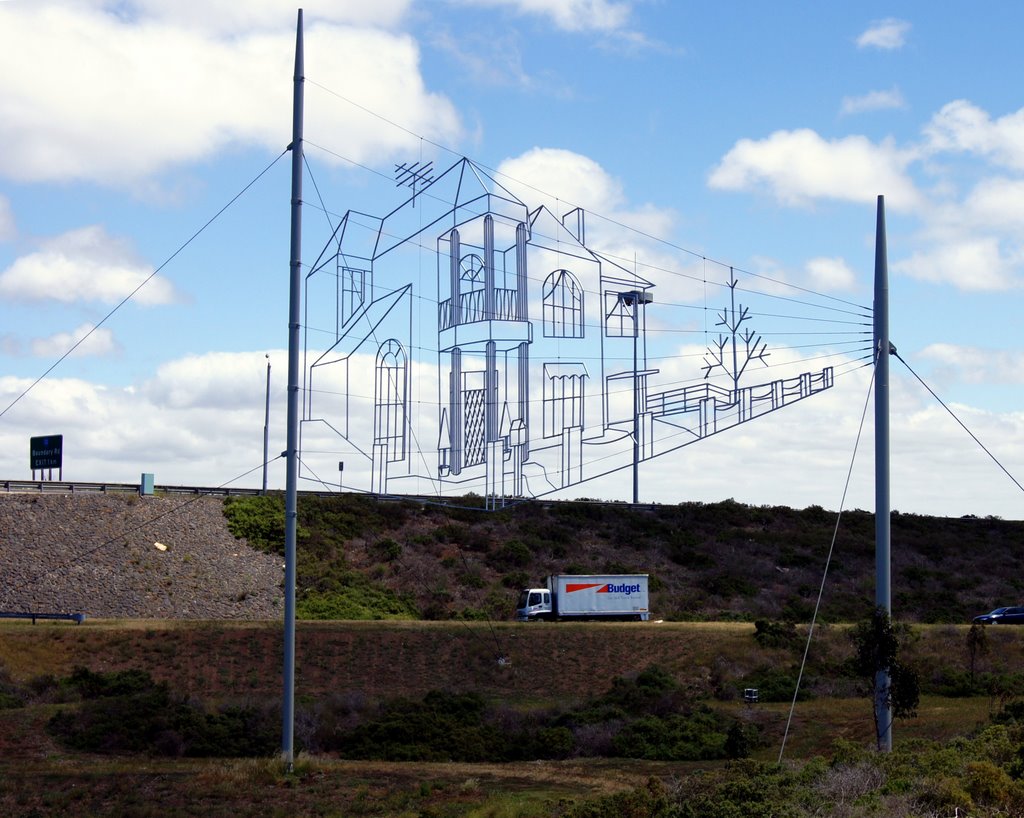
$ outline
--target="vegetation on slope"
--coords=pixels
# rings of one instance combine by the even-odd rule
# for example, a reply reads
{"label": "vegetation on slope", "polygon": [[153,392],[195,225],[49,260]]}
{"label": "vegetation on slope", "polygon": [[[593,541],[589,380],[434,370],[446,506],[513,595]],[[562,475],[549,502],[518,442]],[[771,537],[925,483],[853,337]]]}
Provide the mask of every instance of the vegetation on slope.
{"label": "vegetation on slope", "polygon": [[[509,619],[518,588],[539,583],[550,573],[650,573],[654,616],[670,620],[768,620],[805,623],[811,618],[837,516],[820,508],[751,507],[731,501],[636,507],[588,502],[524,502],[496,512],[483,512],[481,498],[465,497],[458,507],[411,501],[384,501],[360,495],[299,498],[298,615],[313,618],[352,618]],[[1016,604],[1024,593],[1024,577],[1007,570],[1024,541],[1024,523],[988,518],[936,518],[895,513],[892,518],[893,607],[900,620],[933,623],[961,623],[1000,604]],[[874,522],[872,514],[855,510],[843,514],[821,609],[822,622],[844,622],[866,618],[873,610]],[[283,497],[229,497],[224,504],[231,532],[259,548],[283,554]]]}

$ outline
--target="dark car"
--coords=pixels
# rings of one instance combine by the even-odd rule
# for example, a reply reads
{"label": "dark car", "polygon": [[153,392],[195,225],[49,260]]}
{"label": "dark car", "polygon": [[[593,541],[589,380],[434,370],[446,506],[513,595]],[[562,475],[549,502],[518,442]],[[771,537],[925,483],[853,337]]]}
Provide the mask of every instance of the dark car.
{"label": "dark car", "polygon": [[975,617],[972,622],[979,624],[1024,624],[1024,607],[1000,607],[986,614]]}

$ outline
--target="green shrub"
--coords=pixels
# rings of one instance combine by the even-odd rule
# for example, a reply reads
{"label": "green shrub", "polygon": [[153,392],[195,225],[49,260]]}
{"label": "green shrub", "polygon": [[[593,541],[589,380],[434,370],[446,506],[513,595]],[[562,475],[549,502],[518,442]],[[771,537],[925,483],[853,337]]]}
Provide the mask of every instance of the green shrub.
{"label": "green shrub", "polygon": [[760,738],[758,728],[754,725],[744,725],[737,721],[730,725],[726,734],[724,749],[726,757],[732,759],[746,758],[751,754],[752,750],[758,746]]}
{"label": "green shrub", "polygon": [[237,538],[245,538],[251,547],[271,553],[284,554],[285,530],[285,504],[283,495],[274,494],[258,496],[230,496],[225,499],[223,509],[228,522],[228,529]]}
{"label": "green shrub", "polygon": [[976,803],[998,805],[1004,804],[1010,792],[1013,782],[1009,775],[1002,769],[989,761],[973,761],[966,764],[965,786],[968,792]]}
{"label": "green shrub", "polygon": [[525,568],[532,562],[533,555],[529,547],[523,541],[514,539],[505,543],[490,556],[489,562],[499,568]]}
{"label": "green shrub", "polygon": [[[760,702],[792,702],[796,690],[797,674],[782,668],[765,666],[758,669],[743,678],[739,686],[741,690],[747,688],[756,688],[758,692],[758,698]],[[803,684],[797,695],[797,701],[805,701],[814,697]]]}
{"label": "green shrub", "polygon": [[72,676],[60,682],[67,687],[79,690],[84,697],[79,705],[62,709],[48,721],[47,730],[68,747],[81,751],[115,754],[144,753],[212,757],[267,755],[274,749],[278,735],[278,721],[252,708],[231,707],[215,713],[207,713],[196,704],[172,698],[166,683],[156,683],[143,671],[130,671],[108,674],[95,674],[83,669],[76,669]]}
{"label": "green shrub", "polygon": [[705,584],[709,593],[728,599],[736,597],[751,597],[757,594],[757,589],[748,579],[728,574],[719,574],[706,577]]}
{"label": "green shrub", "polygon": [[672,761],[690,761],[726,758],[726,737],[727,729],[724,718],[706,708],[701,708],[688,716],[674,715],[664,717],[644,716],[624,727],[613,739],[612,745],[615,755],[622,757]]}
{"label": "green shrub", "polygon": [[399,558],[402,553],[402,547],[397,541],[389,537],[377,541],[371,546],[370,551],[378,559],[385,562],[391,562]]}
{"label": "green shrub", "polygon": [[791,647],[800,641],[794,623],[790,622],[773,622],[765,620],[755,620],[755,628],[754,639],[763,647]]}
{"label": "green shrub", "polygon": [[419,612],[411,600],[397,595],[389,589],[374,583],[359,574],[352,572],[346,584],[340,584],[332,590],[304,592],[296,601],[296,615],[299,619],[314,620],[359,620],[414,619],[419,617]]}
{"label": "green shrub", "polygon": [[518,590],[529,586],[530,578],[528,573],[521,570],[507,572],[502,576],[501,583],[504,587]]}
{"label": "green shrub", "polygon": [[377,719],[357,727],[342,739],[338,750],[343,757],[396,761],[452,761],[475,762],[501,759],[505,750],[506,736],[496,727],[483,723],[484,700],[476,694],[455,694],[432,690],[421,703],[401,699],[386,703]]}
{"label": "green shrub", "polygon": [[86,668],[79,666],[74,668],[70,675],[58,682],[64,691],[69,691],[76,697],[84,699],[93,699],[117,696],[123,696],[146,692],[153,688],[154,683],[148,672],[133,669],[109,672],[93,672]]}
{"label": "green shrub", "polygon": [[565,818],[675,818],[678,814],[662,782],[652,776],[645,786],[569,806],[560,814]]}
{"label": "green shrub", "polygon": [[680,686],[669,672],[657,665],[650,665],[634,677],[618,677],[613,680],[611,689],[596,701],[599,705],[617,707],[630,714],[641,715],[670,712],[678,709],[682,692]]}

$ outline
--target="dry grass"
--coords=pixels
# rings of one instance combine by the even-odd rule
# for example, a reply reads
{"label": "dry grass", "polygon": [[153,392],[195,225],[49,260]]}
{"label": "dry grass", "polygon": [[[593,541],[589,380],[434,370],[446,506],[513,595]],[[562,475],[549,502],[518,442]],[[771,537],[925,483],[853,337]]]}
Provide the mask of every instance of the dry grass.
{"label": "dry grass", "polygon": [[[300,757],[289,776],[278,759],[217,761],[120,759],[64,753],[44,732],[53,705],[41,705],[0,712],[0,815],[203,815],[207,818],[241,818],[265,814],[271,802],[280,814],[416,816],[434,811],[451,816],[544,816],[559,799],[589,797],[638,786],[652,774],[666,779],[696,767],[691,765],[595,759],[509,764],[400,764]],[[297,693],[304,698],[355,690],[370,696],[419,695],[429,689],[471,690],[525,708],[567,703],[604,692],[612,679],[658,662],[695,691],[707,691],[712,673],[741,673],[756,666],[796,666],[804,647],[763,649],[752,639],[753,625],[740,623],[502,624],[385,621],[348,623],[299,623]],[[247,697],[273,700],[280,695],[281,623],[87,621],[84,625],[0,623],[0,664],[14,679],[24,681],[42,673],[62,674],[77,664],[96,670],[142,668],[181,691],[208,699]],[[868,746],[873,738],[870,705],[865,698],[819,698],[798,704],[787,741],[786,760],[828,755],[836,738]],[[917,719],[896,723],[896,744],[920,737],[940,741],[968,733],[987,719],[992,703],[987,699],[923,698]],[[776,761],[789,712],[788,703],[745,705],[739,700],[715,702],[715,708],[761,726],[766,743],[754,757]],[[961,665],[965,627],[917,627],[910,648],[921,662]],[[1019,630],[993,632],[996,649],[985,661],[1013,668],[1023,666]],[[844,627],[817,631],[812,653],[839,662],[850,650]],[[512,662],[503,666],[494,661],[499,648]]]}

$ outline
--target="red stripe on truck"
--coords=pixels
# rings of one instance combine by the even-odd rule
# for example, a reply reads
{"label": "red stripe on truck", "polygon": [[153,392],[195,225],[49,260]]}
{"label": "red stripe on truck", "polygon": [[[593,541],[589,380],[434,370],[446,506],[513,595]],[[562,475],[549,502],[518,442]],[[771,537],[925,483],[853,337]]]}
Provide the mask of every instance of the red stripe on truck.
{"label": "red stripe on truck", "polygon": [[570,593],[597,587],[602,587],[604,583],[566,583],[566,593]]}

